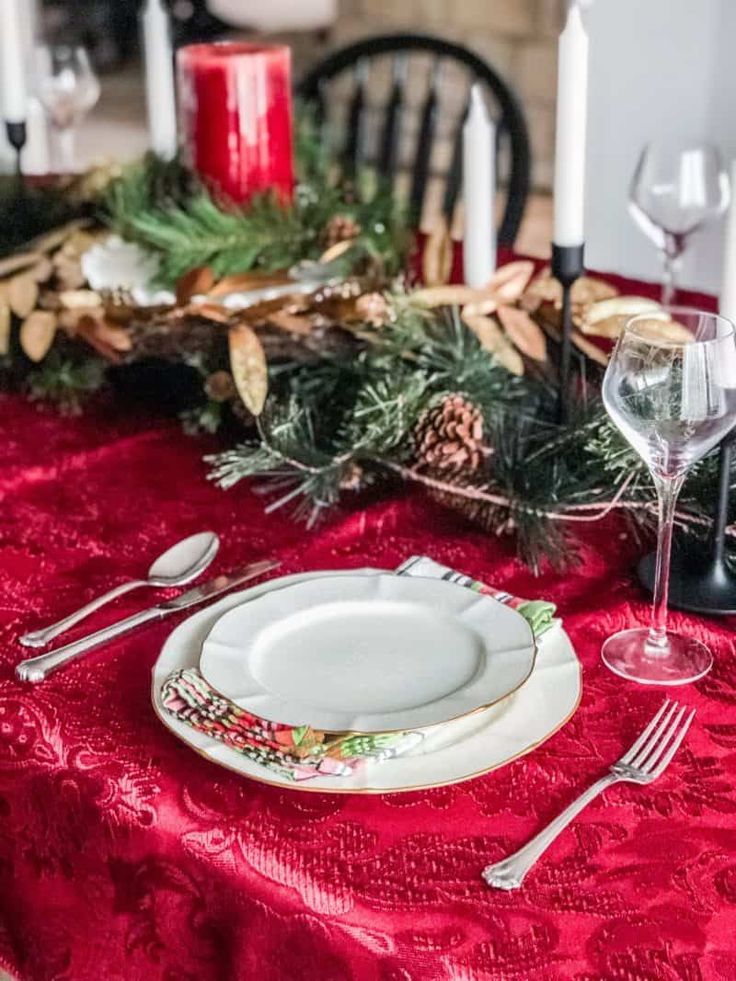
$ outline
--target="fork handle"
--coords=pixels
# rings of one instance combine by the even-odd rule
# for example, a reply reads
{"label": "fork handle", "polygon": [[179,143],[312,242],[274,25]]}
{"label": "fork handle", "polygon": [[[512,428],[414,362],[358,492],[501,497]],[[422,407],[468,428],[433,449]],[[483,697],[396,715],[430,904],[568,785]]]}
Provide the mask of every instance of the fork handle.
{"label": "fork handle", "polygon": [[492,887],[505,890],[512,890],[520,887],[526,874],[542,854],[581,811],[596,797],[606,789],[622,779],[618,774],[608,773],[586,790],[558,816],[524,846],[507,858],[484,869],[482,875],[487,884]]}
{"label": "fork handle", "polygon": [[43,629],[26,633],[19,638],[19,642],[25,647],[42,647],[61,634],[88,616],[108,603],[136,589],[149,585],[145,580],[130,580],[115,587],[104,594],[97,597],[76,611]]}

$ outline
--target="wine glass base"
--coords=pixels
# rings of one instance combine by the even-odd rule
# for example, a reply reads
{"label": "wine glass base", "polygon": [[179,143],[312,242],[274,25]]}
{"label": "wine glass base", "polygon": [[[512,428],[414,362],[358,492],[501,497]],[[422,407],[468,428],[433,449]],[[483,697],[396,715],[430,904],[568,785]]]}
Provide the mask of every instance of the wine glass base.
{"label": "wine glass base", "polygon": [[[703,554],[707,547],[701,542],[690,542],[685,538],[680,538],[673,552],[670,568],[668,606],[698,613],[727,615],[736,613],[736,577],[730,573],[725,564],[716,562],[708,555]],[[637,568],[639,580],[648,591],[653,591],[656,556],[652,553],[641,560]]]}
{"label": "wine glass base", "polygon": [[633,628],[616,633],[606,640],[601,651],[602,660],[611,671],[624,678],[642,684],[675,686],[694,682],[707,674],[712,666],[713,659],[710,650],[697,640],[677,633],[667,633],[668,646],[661,652],[649,646],[649,630],[645,628]]}

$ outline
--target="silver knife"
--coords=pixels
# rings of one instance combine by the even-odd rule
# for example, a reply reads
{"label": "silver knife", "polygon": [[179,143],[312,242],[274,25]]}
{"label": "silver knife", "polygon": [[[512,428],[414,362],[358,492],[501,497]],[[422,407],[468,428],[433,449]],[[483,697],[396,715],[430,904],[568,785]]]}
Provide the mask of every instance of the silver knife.
{"label": "silver knife", "polygon": [[250,565],[230,575],[221,575],[174,598],[132,615],[82,638],[47,653],[22,661],[16,666],[15,673],[18,680],[34,683],[41,682],[59,668],[83,654],[148,622],[162,619],[170,615],[203,603],[236,587],[275,569],[279,566],[279,562],[265,560]]}

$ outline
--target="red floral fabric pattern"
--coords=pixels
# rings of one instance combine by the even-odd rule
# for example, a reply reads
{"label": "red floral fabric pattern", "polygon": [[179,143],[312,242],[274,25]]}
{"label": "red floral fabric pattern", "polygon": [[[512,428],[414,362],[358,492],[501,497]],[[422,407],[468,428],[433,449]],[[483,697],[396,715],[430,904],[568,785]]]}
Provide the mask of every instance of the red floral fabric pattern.
{"label": "red floral fabric pattern", "polygon": [[[673,623],[710,643],[716,654],[713,674],[677,695],[699,710],[690,736],[665,776],[649,790],[619,786],[591,805],[552,848],[519,893],[490,892],[479,870],[522,844],[621,753],[660,704],[662,693],[626,683],[600,666],[599,647],[607,634],[645,616],[648,602],[631,575],[638,548],[615,520],[589,527],[583,565],[536,581],[513,557],[511,544],[491,538],[413,492],[360,500],[312,533],[263,507],[245,485],[225,494],[205,481],[201,454],[213,445],[181,435],[177,424],[127,417],[105,405],[81,419],[61,419],[8,396],[0,398],[0,964],[27,981],[250,981],[494,981],[502,979],[549,981],[728,981],[736,977],[736,672],[732,622],[673,613]],[[218,570],[267,556],[281,558],[284,572],[369,565],[392,568],[420,552],[523,597],[542,595],[556,602],[585,667],[582,705],[569,724],[535,752],[492,774],[452,787],[394,796],[332,796],[269,788],[212,766],[161,728],[149,703],[149,671],[172,624],[155,625],[73,664],[37,688],[16,683],[12,667],[23,656],[15,638],[142,569],[141,564],[176,538],[210,527],[224,537]],[[152,596],[118,602],[99,621],[116,619]]]}

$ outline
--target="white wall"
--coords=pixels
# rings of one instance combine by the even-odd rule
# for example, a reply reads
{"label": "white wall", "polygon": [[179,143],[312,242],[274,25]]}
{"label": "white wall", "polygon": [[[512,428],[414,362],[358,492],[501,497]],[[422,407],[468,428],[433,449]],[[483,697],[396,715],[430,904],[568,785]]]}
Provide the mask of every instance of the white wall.
{"label": "white wall", "polygon": [[[660,278],[660,265],[656,250],[627,214],[629,182],[642,146],[652,139],[681,134],[718,143],[727,161],[736,154],[736,74],[732,68],[736,43],[736,0],[595,0],[586,14],[591,40],[586,234],[588,267],[654,280]],[[682,270],[681,284],[717,292],[720,280],[722,222],[717,228],[694,237]]]}

